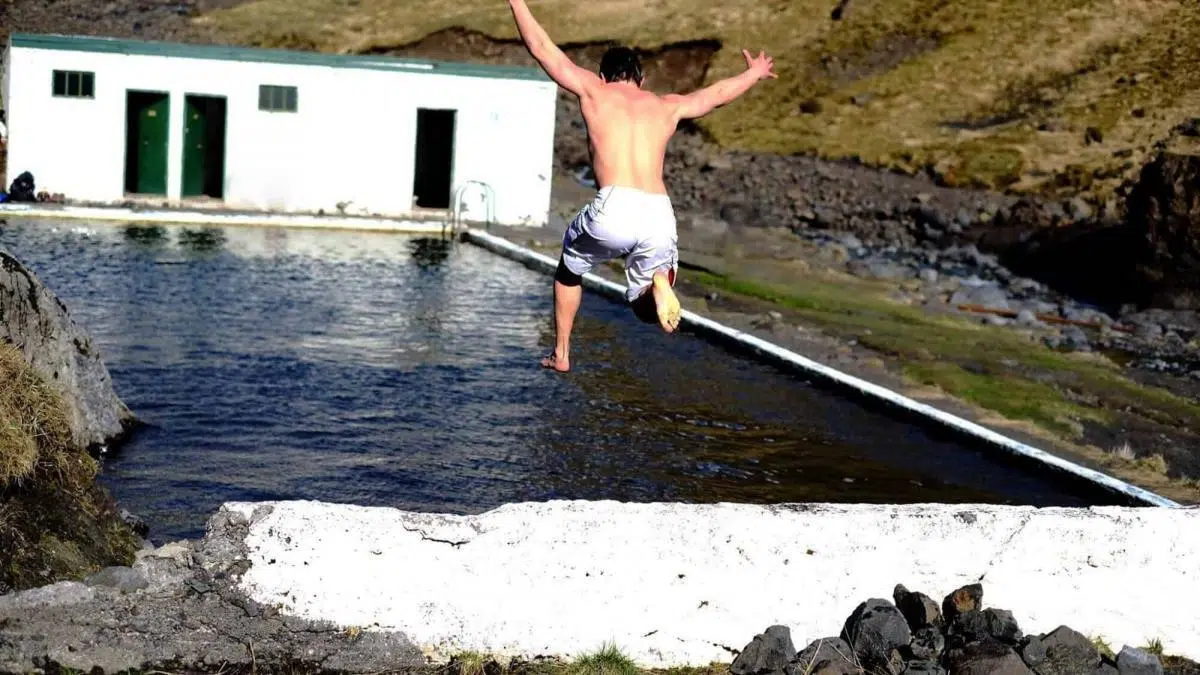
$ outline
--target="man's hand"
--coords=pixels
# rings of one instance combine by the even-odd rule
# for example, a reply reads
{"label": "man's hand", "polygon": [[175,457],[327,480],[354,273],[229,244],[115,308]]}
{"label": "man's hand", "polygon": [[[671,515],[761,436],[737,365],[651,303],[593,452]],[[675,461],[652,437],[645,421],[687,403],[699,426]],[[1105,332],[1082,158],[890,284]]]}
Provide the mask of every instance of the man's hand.
{"label": "man's hand", "polygon": [[772,70],[774,61],[761,50],[757,57],[752,57],[748,50],[743,49],[742,52],[747,64],[747,70],[755,72],[758,76],[758,79],[777,78],[777,76]]}

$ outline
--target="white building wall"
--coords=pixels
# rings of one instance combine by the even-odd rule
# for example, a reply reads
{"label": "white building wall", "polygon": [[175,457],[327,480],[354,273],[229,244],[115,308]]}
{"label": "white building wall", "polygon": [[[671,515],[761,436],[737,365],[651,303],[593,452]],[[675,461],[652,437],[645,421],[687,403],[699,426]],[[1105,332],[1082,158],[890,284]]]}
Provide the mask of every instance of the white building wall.
{"label": "white building wall", "polygon": [[[9,174],[32,171],[39,190],[62,193],[70,200],[123,202],[127,89],[170,93],[167,201],[181,197],[185,95],[224,96],[227,102],[224,204],[236,209],[338,212],[338,203],[349,202],[346,213],[403,215],[412,211],[417,107],[457,109],[452,191],[467,181],[480,181],[493,187],[495,218],[501,223],[543,225],[549,205],[556,89],[552,82],[323,66],[84,52],[14,47],[5,100],[10,128]],[[56,69],[95,72],[95,99],[52,97],[51,72]],[[297,113],[259,111],[258,94],[260,84],[289,85],[298,87]],[[470,216],[483,215],[477,208],[469,209]]]}

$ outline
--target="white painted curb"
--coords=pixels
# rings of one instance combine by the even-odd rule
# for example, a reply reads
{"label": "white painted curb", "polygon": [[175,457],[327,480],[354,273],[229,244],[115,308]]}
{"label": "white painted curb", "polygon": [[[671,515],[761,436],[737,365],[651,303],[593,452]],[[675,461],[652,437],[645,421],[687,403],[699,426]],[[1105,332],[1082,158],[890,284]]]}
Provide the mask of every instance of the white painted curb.
{"label": "white painted curb", "polygon": [[[1067,460],[1003,435],[967,420],[825,365],[752,335],[724,325],[685,309],[682,313],[682,323],[696,329],[698,333],[731,341],[776,364],[799,369],[810,375],[850,388],[869,397],[900,408],[980,440],[991,446],[1025,459],[1033,460],[1149,506],[1180,507],[1178,503],[1152,492]],[[470,242],[536,269],[552,274],[557,266],[556,260],[486,232],[472,228],[463,230],[463,237]],[[624,287],[590,273],[583,278],[586,287],[623,302],[625,297]]]}
{"label": "white painted curb", "polygon": [[1161,640],[1166,652],[1200,660],[1200,573],[1200,509],[1120,507],[1082,509],[971,505],[711,505],[564,501],[510,504],[474,517],[416,513],[387,508],[291,501],[224,505],[252,519],[246,540],[251,566],[239,583],[250,598],[296,616],[370,631],[402,631],[437,662],[466,650],[502,656],[571,658],[611,641],[642,666],[661,667],[726,663],[758,633],[774,623],[789,626],[797,651],[816,639],[836,636],[855,607],[870,598],[891,599],[896,583],[938,600],[964,584],[982,583],[984,606],[1011,610],[1025,634],[1043,634],[1065,624],[1089,637],[1102,637],[1115,649]]}
{"label": "white painted curb", "polygon": [[136,223],[197,224],[240,226],[275,226],[301,228],[411,233],[447,234],[454,229],[443,220],[409,220],[369,217],[294,214],[248,213],[225,213],[214,211],[191,211],[179,209],[138,209],[107,207],[58,206],[49,207],[11,203],[0,204],[0,216],[74,219]]}

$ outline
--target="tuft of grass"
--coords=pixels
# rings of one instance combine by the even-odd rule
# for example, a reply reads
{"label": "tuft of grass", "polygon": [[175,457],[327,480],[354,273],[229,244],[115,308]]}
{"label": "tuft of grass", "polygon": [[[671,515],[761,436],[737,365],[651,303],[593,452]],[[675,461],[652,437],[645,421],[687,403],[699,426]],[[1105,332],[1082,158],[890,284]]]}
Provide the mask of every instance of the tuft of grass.
{"label": "tuft of grass", "polygon": [[107,565],[131,564],[139,543],[133,531],[122,522],[110,497],[95,480],[99,465],[84,451],[73,445],[65,404],[59,393],[36,374],[13,345],[0,341],[0,593],[71,579],[77,580]]}
{"label": "tuft of grass", "polygon": [[481,653],[470,651],[466,651],[455,655],[451,660],[450,666],[451,670],[456,675],[484,675],[485,667],[489,660],[487,656]]}
{"label": "tuft of grass", "polygon": [[1137,459],[1136,454],[1128,441],[1127,441],[1120,445],[1113,447],[1109,452],[1116,458],[1129,462],[1133,462]]}
{"label": "tuft of grass", "polygon": [[1101,655],[1109,660],[1115,660],[1115,654],[1106,640],[1101,636],[1094,636],[1091,641]]}
{"label": "tuft of grass", "polygon": [[1157,656],[1161,659],[1164,655],[1164,646],[1160,638],[1154,638],[1147,643],[1143,648],[1146,651]]}
{"label": "tuft of grass", "polygon": [[613,643],[605,643],[599,650],[593,653],[581,655],[570,664],[567,669],[567,675],[638,675],[641,669]]}
{"label": "tuft of grass", "polygon": [[[712,38],[724,45],[707,69],[707,83],[743,69],[740,49],[764,49],[775,57],[779,78],[754,89],[741,101],[700,120],[699,127],[720,144],[734,149],[816,154],[831,158],[858,158],[867,163],[909,171],[941,166],[948,183],[1053,190],[1057,175],[1073,165],[1084,175],[1125,170],[1114,149],[1145,148],[1165,137],[1173,126],[1195,115],[1200,82],[1200,8],[1195,2],[1118,0],[1040,0],[1034,10],[1023,0],[903,0],[851,2],[840,20],[832,20],[829,0],[660,0],[652,4],[618,0],[581,4],[572,0],[531,0],[531,9],[557,44],[619,41],[649,50],[676,42]],[[438,31],[459,27],[509,41],[518,37],[506,5],[488,0],[466,0],[448,5],[430,0],[360,0],[347,4],[321,0],[252,0],[200,16],[199,23],[232,43],[344,53],[365,53],[407,45]],[[1089,144],[1083,131],[1089,126],[1103,130],[1103,143]],[[862,94],[872,95],[868,105],[853,102]],[[1141,117],[1130,114],[1137,107],[1151,112]]]}

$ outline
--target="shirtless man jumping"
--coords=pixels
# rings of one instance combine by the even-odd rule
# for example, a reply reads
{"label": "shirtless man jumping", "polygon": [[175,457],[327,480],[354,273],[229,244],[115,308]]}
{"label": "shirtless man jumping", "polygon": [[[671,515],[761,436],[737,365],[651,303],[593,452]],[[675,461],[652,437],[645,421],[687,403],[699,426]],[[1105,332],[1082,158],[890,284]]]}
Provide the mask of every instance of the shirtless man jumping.
{"label": "shirtless man jumping", "polygon": [[586,125],[598,193],[568,225],[554,282],[554,313],[556,337],[555,351],[541,361],[542,366],[564,372],[569,370],[569,344],[574,321],[582,300],[582,276],[598,264],[624,255],[627,287],[626,296],[636,317],[649,323],[657,322],[669,334],[679,326],[681,306],[673,290],[678,264],[676,217],[662,177],[665,149],[681,120],[698,118],[742,95],[760,80],[777,77],[772,70],[773,60],[760,52],[756,58],[743,49],[746,71],[689,94],[660,96],[642,89],[643,73],[636,52],[626,47],[613,47],[602,57],[598,75],[576,65],[560,50],[533,17],[524,0],[508,0],[525,46],[553,81],[578,97]]}

